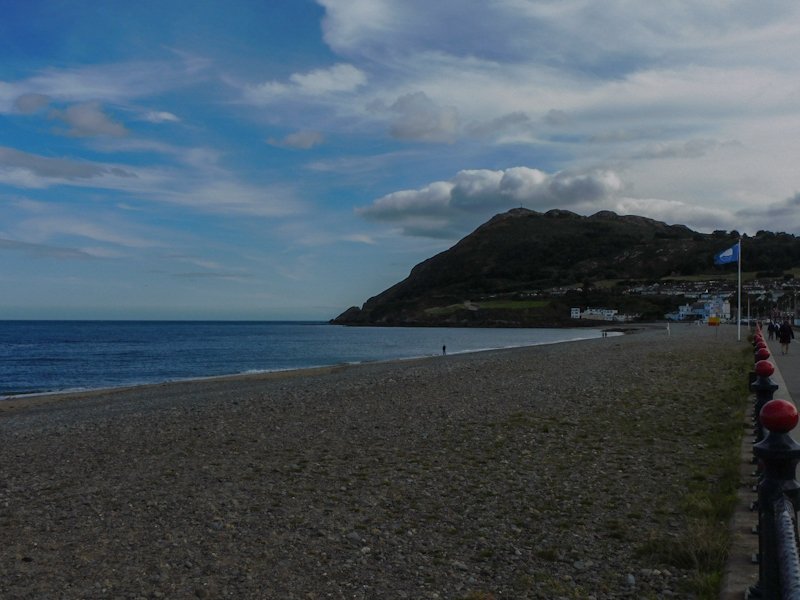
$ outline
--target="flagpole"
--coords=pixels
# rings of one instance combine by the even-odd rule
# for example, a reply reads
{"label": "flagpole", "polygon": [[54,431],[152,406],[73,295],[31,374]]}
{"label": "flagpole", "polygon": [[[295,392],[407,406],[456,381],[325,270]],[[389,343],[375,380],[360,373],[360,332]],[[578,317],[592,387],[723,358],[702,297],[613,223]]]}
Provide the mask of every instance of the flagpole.
{"label": "flagpole", "polygon": [[[741,263],[742,259],[741,236],[738,243],[739,246],[738,251],[738,310],[737,341],[741,341],[741,318],[742,314],[741,307],[742,290],[742,286]],[[749,327],[749,321],[748,324]]]}
{"label": "flagpole", "polygon": [[740,237],[736,244],[714,256],[714,264],[719,265],[728,264],[736,260],[738,268],[738,283],[737,287],[738,291],[737,310],[737,340],[741,341],[742,300],[742,274],[741,270],[742,260],[741,247],[742,237]]}

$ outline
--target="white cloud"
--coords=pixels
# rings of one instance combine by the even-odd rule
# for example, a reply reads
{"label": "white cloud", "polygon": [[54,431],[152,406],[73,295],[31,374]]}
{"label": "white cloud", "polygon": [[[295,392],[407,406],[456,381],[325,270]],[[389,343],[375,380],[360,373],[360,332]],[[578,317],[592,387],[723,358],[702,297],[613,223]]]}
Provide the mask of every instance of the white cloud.
{"label": "white cloud", "polygon": [[179,161],[194,168],[201,169],[206,171],[217,168],[222,155],[220,151],[212,148],[204,147],[187,148],[175,147],[170,150]]}
{"label": "white cloud", "polygon": [[184,182],[176,189],[167,190],[151,189],[152,199],[190,207],[196,210],[218,214],[258,216],[263,217],[284,217],[305,212],[305,208],[291,189],[278,186],[265,186],[261,187],[245,184],[231,180],[214,180],[198,183]]}
{"label": "white cloud", "polygon": [[549,125],[556,126],[560,126],[569,124],[572,122],[572,118],[566,111],[555,109],[550,109],[543,117],[544,121]]}
{"label": "white cloud", "polygon": [[143,120],[153,123],[176,122],[180,122],[180,118],[174,114],[166,111],[148,111],[142,116]]}
{"label": "white cloud", "polygon": [[77,259],[86,259],[95,258],[95,255],[85,251],[77,249],[44,244],[39,244],[0,238],[0,251],[12,251],[21,252],[36,258]]}
{"label": "white cloud", "polygon": [[96,138],[91,140],[90,145],[93,150],[106,153],[125,153],[156,154],[168,156],[177,162],[205,172],[216,169],[223,154],[219,149],[204,146],[190,147],[180,146],[151,139],[139,138],[127,136],[120,138]]}
{"label": "white cloud", "polygon": [[738,222],[755,223],[759,225],[755,228],[770,231],[791,231],[800,232],[800,192],[788,198],[762,206],[740,210],[737,214],[739,218]]}
{"label": "white cloud", "polygon": [[367,76],[363,71],[350,64],[340,63],[326,69],[319,69],[304,73],[296,73],[291,75],[288,83],[269,81],[261,84],[249,86],[244,89],[244,101],[257,105],[265,105],[285,96],[297,96],[311,98],[322,97],[334,94],[350,93],[365,85],[367,81]]}
{"label": "white cloud", "polygon": [[53,100],[48,96],[43,94],[31,93],[26,93],[18,97],[14,102],[14,107],[20,112],[24,114],[32,114],[37,112],[48,105]]}
{"label": "white cloud", "polygon": [[375,200],[371,206],[361,208],[357,210],[359,214],[371,220],[386,222],[399,222],[416,217],[428,217],[447,214],[450,210],[451,193],[455,184],[451,182],[438,181],[417,190],[405,190],[394,192]]}
{"label": "white cloud", "polygon": [[477,123],[472,124],[468,129],[469,134],[480,137],[492,137],[511,132],[517,132],[522,128],[527,128],[530,124],[530,118],[523,112],[518,111],[496,117],[487,122]]}
{"label": "white cloud", "polygon": [[525,167],[518,167],[505,170],[476,170],[460,171],[452,180],[435,182],[417,190],[405,190],[389,194],[358,210],[358,214],[370,220],[398,225],[408,234],[442,235],[470,228],[482,219],[517,206],[545,210],[556,207],[567,208],[582,204],[602,206],[622,190],[623,184],[618,175],[610,171],[594,171],[578,173],[562,172],[549,175],[539,170]]}
{"label": "white cloud", "polygon": [[55,239],[72,238],[82,238],[98,242],[108,243],[129,248],[151,248],[160,244],[142,237],[124,233],[118,228],[93,222],[85,218],[76,218],[62,214],[57,217],[38,217],[22,221],[16,226],[20,236],[29,241],[40,243],[45,243]]}
{"label": "white cloud", "polygon": [[342,237],[342,240],[350,242],[370,245],[374,245],[377,243],[373,236],[365,234],[350,234]]}
{"label": "white cloud", "polygon": [[59,119],[69,126],[68,135],[79,137],[90,136],[110,136],[114,137],[123,136],[128,133],[124,126],[111,119],[103,112],[99,102],[90,102],[70,106],[63,110],[54,110],[50,112],[51,118]]}
{"label": "white cloud", "polygon": [[[682,158],[695,159],[703,157],[712,152],[722,145],[720,141],[709,139],[693,139],[685,142],[665,142],[653,144],[642,150],[634,154],[632,158],[655,159],[661,159]],[[736,142],[729,142],[726,144],[736,144]]]}
{"label": "white cloud", "polygon": [[342,233],[335,231],[331,228],[320,228],[311,222],[306,221],[302,222],[290,221],[275,229],[276,234],[289,241],[295,247],[313,248],[338,245],[344,242],[349,244],[376,245],[377,241],[373,235],[362,233]]}
{"label": "white cloud", "polygon": [[213,272],[201,271],[199,272],[184,272],[171,274],[172,277],[180,279],[199,280],[219,280],[241,282],[246,282],[252,280],[253,276],[248,274],[244,274],[237,272]]}
{"label": "white cloud", "polygon": [[391,134],[398,139],[436,142],[452,140],[457,132],[459,121],[457,110],[453,106],[441,107],[434,103],[423,91],[401,96],[387,109],[397,115],[391,126]]}
{"label": "white cloud", "polygon": [[793,53],[786,48],[796,48],[799,25],[797,4],[775,0],[757,5],[743,0],[705,2],[700,5],[691,0],[678,0],[668,3],[632,3],[626,0],[611,0],[601,3],[578,0],[539,1],[523,0],[498,0],[491,2],[464,2],[460,0],[346,0],[317,0],[326,10],[323,26],[325,40],[334,50],[343,54],[374,57],[397,56],[401,47],[410,56],[424,49],[459,56],[474,56],[519,63],[535,61],[561,69],[616,76],[639,65],[687,63],[700,56],[705,60],[724,64],[769,60],[790,65]]}
{"label": "white cloud", "polygon": [[20,110],[15,104],[19,98],[28,96],[22,105],[28,105],[34,96],[47,97],[51,102],[68,103],[98,102],[126,104],[137,98],[145,97],[198,82],[207,78],[208,61],[176,52],[177,60],[149,61],[135,61],[94,65],[61,69],[53,68],[43,69],[29,78],[13,82],[0,82],[0,114]]}
{"label": "white cloud", "polygon": [[303,74],[291,74],[290,81],[304,93],[314,95],[352,91],[365,84],[367,79],[364,72],[350,64],[337,64],[328,69],[319,69]]}
{"label": "white cloud", "polygon": [[13,184],[11,180],[28,181],[29,185],[18,184],[22,187],[45,187],[51,183],[59,181],[65,182],[97,178],[105,176],[126,177],[135,177],[135,174],[120,167],[70,159],[44,157],[19,151],[15,149],[6,147],[0,147],[0,181]]}
{"label": "white cloud", "polygon": [[122,167],[118,165],[44,157],[21,152],[11,148],[0,147],[0,183],[26,188],[44,188],[60,185],[111,190],[134,196],[138,199],[153,202],[163,202],[190,207],[195,210],[207,213],[269,217],[281,217],[303,213],[306,209],[291,187],[275,184],[259,186],[240,182],[228,172],[209,163],[217,158],[213,152],[197,148],[197,157],[187,157],[187,169],[173,169],[145,167]]}
{"label": "white cloud", "polygon": [[541,188],[548,180],[549,176],[544,172],[537,169],[521,167],[507,169],[500,180],[499,187],[505,195],[511,198],[516,202],[524,202],[526,198],[530,195],[530,191]]}
{"label": "white cloud", "polygon": [[452,181],[453,186],[450,190],[449,206],[454,209],[468,211],[477,210],[482,212],[488,209],[494,210],[499,205],[507,205],[508,199],[502,191],[501,183],[503,176],[503,171],[481,170],[466,170],[458,173]]}
{"label": "white cloud", "polygon": [[307,150],[322,144],[324,140],[322,133],[314,131],[300,131],[288,135],[281,139],[269,138],[266,142],[272,146]]}
{"label": "white cloud", "polygon": [[25,197],[19,197],[17,198],[13,198],[9,200],[9,205],[10,205],[24,212],[32,214],[40,214],[48,212],[52,206],[45,202],[35,200]]}
{"label": "white cloud", "polygon": [[399,6],[390,0],[317,0],[326,10],[323,26],[325,41],[336,50],[347,50],[361,45],[368,37],[379,36],[381,32],[391,32],[397,29]]}
{"label": "white cloud", "polygon": [[[656,147],[680,131],[685,138],[722,137],[713,130],[724,122],[769,111],[796,110],[798,67],[788,58],[794,49],[800,51],[800,8],[787,3],[771,3],[768,10],[756,9],[744,2],[716,3],[698,8],[689,1],[655,5],[613,1],[600,5],[574,0],[555,3],[503,0],[465,9],[463,3],[447,0],[433,4],[419,0],[356,2],[349,0],[318,0],[326,10],[324,22],[325,39],[334,50],[355,60],[370,60],[374,81],[363,97],[364,106],[378,98],[405,97],[419,90],[434,107],[448,107],[448,113],[396,106],[401,112],[390,130],[399,139],[421,139],[452,140],[456,122],[468,124],[468,133],[504,142],[541,143],[541,134],[534,126],[563,128],[564,138],[599,141],[607,132],[637,132]],[[527,126],[502,119],[507,115],[526,115],[531,121]],[[658,133],[653,122],[664,124]]]}
{"label": "white cloud", "polygon": [[398,191],[379,198],[369,206],[358,209],[357,213],[366,219],[397,227],[403,235],[437,237],[460,237],[492,215],[520,206],[539,211],[561,208],[588,215],[601,210],[611,210],[620,214],[637,214],[673,224],[684,224],[702,231],[736,226],[737,218],[730,209],[698,206],[688,201],[653,198],[636,198],[626,194],[626,185],[618,173],[609,170],[565,171],[549,174],[540,170],[526,167],[516,167],[505,170],[478,170],[460,171],[452,180],[434,182],[419,189]]}
{"label": "white cloud", "polygon": [[355,174],[373,174],[383,172],[392,165],[415,156],[414,152],[406,151],[381,154],[350,156],[343,156],[311,162],[305,167],[309,170],[330,173],[335,173],[348,175]]}

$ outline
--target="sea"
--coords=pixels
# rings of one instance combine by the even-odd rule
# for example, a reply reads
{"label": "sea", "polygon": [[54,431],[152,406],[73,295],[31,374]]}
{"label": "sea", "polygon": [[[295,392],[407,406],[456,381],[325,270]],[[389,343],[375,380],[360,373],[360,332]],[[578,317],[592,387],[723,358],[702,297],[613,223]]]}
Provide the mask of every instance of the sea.
{"label": "sea", "polygon": [[16,321],[0,321],[0,400],[23,395],[120,387],[239,374],[272,372],[335,365],[404,359],[427,356],[566,342],[601,337],[602,329],[421,328],[347,327],[322,322],[162,321]]}

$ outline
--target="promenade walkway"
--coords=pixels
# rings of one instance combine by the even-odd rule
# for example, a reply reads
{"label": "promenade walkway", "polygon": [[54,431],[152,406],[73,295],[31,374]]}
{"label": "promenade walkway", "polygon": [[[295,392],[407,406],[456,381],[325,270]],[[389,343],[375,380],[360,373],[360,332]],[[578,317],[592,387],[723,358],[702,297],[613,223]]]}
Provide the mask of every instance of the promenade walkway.
{"label": "promenade walkway", "polygon": [[[776,374],[779,374],[782,381],[772,378],[780,387],[777,391],[775,397],[791,400],[797,405],[800,403],[800,339],[795,339],[789,346],[789,353],[785,355],[781,355],[781,347],[777,340],[766,340],[772,357],[772,361],[777,367]],[[797,429],[793,434],[796,440],[800,440]],[[800,334],[796,334],[800,338]]]}

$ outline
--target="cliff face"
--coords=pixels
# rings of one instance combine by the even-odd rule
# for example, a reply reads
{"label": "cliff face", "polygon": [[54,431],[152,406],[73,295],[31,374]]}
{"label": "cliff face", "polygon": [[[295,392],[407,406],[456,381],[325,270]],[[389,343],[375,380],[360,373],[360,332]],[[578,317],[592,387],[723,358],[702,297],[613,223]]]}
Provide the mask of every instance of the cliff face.
{"label": "cliff face", "polygon": [[[738,233],[701,234],[681,225],[670,225],[640,216],[621,216],[605,210],[587,218],[562,209],[542,213],[525,209],[515,209],[494,217],[449,249],[415,266],[407,278],[365,302],[361,308],[351,307],[332,322],[344,324],[422,325],[546,325],[563,320],[563,308],[530,301],[524,303],[519,300],[536,292],[559,286],[577,285],[586,287],[599,280],[640,280],[653,281],[666,277],[714,273],[713,255],[737,242]],[[760,233],[744,246],[744,256],[757,257],[756,242],[781,246],[781,259],[770,261],[771,268],[790,268],[800,263],[800,243],[793,235]],[[498,297],[518,300],[515,304],[497,302]]]}

